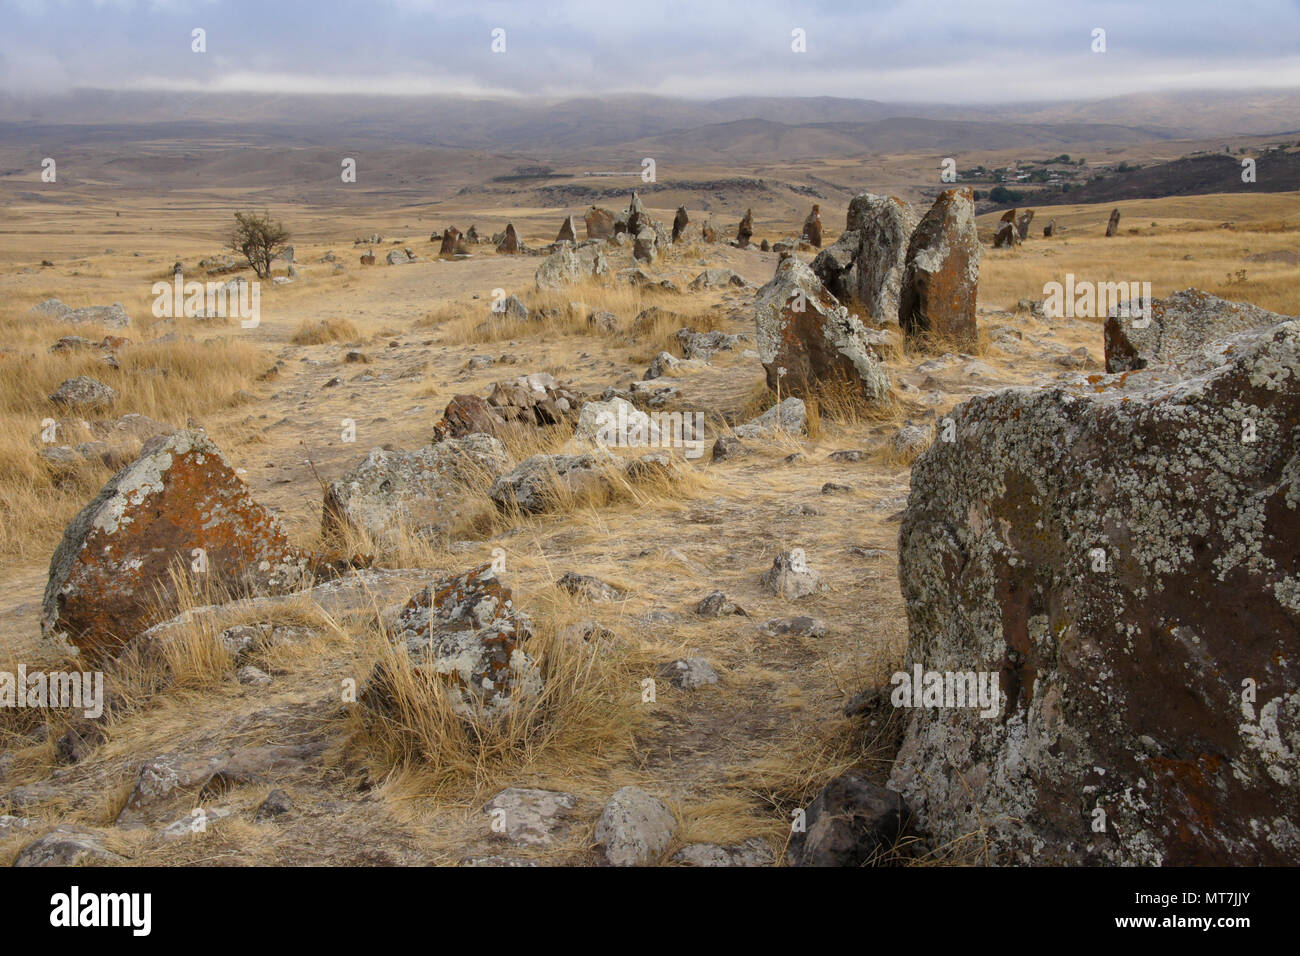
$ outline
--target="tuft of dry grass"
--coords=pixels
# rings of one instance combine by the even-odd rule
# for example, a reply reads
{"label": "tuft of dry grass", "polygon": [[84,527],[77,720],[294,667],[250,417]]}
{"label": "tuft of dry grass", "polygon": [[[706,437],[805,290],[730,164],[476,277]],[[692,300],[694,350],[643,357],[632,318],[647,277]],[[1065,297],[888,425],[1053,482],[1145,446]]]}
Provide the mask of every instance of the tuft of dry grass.
{"label": "tuft of dry grass", "polygon": [[304,346],[337,343],[361,342],[361,334],[355,325],[349,320],[341,318],[327,318],[313,322],[306,319],[298,325],[290,339],[291,344]]}

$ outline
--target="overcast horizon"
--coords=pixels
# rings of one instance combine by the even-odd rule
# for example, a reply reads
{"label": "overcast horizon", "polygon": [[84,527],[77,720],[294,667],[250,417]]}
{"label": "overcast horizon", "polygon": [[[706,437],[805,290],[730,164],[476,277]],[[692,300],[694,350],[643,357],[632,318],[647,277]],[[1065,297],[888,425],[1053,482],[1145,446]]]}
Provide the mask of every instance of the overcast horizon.
{"label": "overcast horizon", "polygon": [[[825,2],[699,5],[674,2],[642,7],[618,7],[589,0],[523,9],[501,1],[471,4],[410,0],[376,0],[365,7],[342,2],[220,3],[209,0],[0,0],[0,93],[17,94],[65,93],[79,88],[188,92],[579,97],[642,94],[702,100],[738,96],[829,96],[892,102],[985,104],[1095,99],[1147,92],[1300,88],[1300,0],[1247,0],[1229,10],[1204,0],[1130,8],[1118,3],[1074,3],[1051,9],[1020,0],[973,8],[930,0],[872,3],[847,11]],[[194,29],[203,29],[206,52],[192,51]],[[504,52],[493,52],[493,30],[504,30]],[[1097,28],[1105,30],[1105,52],[1093,52]],[[806,52],[796,52],[795,30],[802,30]]]}

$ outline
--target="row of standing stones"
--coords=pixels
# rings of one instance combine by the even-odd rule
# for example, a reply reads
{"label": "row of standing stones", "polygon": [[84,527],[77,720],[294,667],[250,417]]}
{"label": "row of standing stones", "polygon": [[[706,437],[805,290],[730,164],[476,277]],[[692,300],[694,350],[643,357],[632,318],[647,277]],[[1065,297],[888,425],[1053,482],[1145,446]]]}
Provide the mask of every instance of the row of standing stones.
{"label": "row of standing stones", "polygon": [[[1300,639],[1300,321],[1189,289],[1153,303],[1148,325],[1115,311],[1105,323],[1106,374],[978,396],[952,410],[952,440],[934,440],[916,461],[899,539],[899,576],[908,618],[907,672],[997,674],[1002,702],[995,717],[924,698],[907,714],[902,743],[885,788],[851,773],[821,792],[788,852],[792,864],[854,864],[873,858],[909,831],[940,847],[978,839],[980,858],[994,862],[1183,864],[1296,862],[1300,847],[1300,692],[1294,691]],[[71,523],[52,560],[42,619],[45,635],[96,661],[168,626],[149,619],[177,558],[203,551],[208,574],[252,594],[300,589],[339,564],[297,551],[204,433],[179,431],[153,438]],[[888,400],[891,384],[877,352],[883,325],[971,340],[980,251],[970,190],[953,189],[919,219],[901,199],[862,194],[850,206],[846,232],[808,266],[787,255],[755,298],[758,350],[770,382],[791,396],[810,395],[830,378],[855,382],[869,400]],[[410,453],[375,452],[327,491],[324,521],[384,530],[395,513],[434,523],[454,517],[472,480],[486,481],[497,505],[545,511],[545,489],[558,480],[574,489],[608,480],[608,455],[536,455],[512,468],[499,437],[504,429],[574,425],[591,402],[537,374],[451,401],[429,447]],[[537,691],[542,677],[525,649],[532,627],[490,565],[438,581],[411,597],[389,631],[416,663],[454,682],[466,717],[502,713]],[[652,863],[671,815],[649,794],[620,792],[607,816],[651,821],[651,850],[607,854],[608,862]],[[623,462],[625,476],[672,474],[668,455],[648,455]],[[388,707],[383,669],[378,667],[361,699],[378,710]],[[762,862],[739,847],[699,851],[714,862]],[[794,600],[822,588],[776,586]],[[871,317],[870,326],[840,303],[841,296]],[[767,577],[796,577],[779,559]]]}

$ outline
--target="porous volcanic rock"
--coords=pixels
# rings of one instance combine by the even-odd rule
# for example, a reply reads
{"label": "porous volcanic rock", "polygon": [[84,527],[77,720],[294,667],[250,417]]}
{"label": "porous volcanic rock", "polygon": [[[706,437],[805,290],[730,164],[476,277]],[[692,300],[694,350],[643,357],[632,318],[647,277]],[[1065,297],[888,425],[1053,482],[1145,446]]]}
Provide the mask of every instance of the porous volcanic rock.
{"label": "porous volcanic rock", "polygon": [[307,561],[292,548],[276,517],[256,502],[214,442],[203,432],[186,430],[148,440],[135,462],[118,472],[71,522],[53,556],[43,604],[42,629],[45,636],[95,657],[114,651],[150,624],[149,615],[158,599],[175,596],[171,570],[178,563],[236,591],[277,592],[300,584]]}
{"label": "porous volcanic rock", "polygon": [[1007,389],[974,399],[952,411],[954,441],[935,441],[913,465],[909,503],[900,529],[899,574],[909,621],[908,672],[996,674],[1001,706],[989,719],[970,707],[913,707],[889,784],[905,796],[937,845],[978,832],[993,862],[1108,865],[1295,864],[1300,853],[1300,570],[1296,546],[1300,534],[1300,321],[1224,338],[1183,361],[1066,386]]}

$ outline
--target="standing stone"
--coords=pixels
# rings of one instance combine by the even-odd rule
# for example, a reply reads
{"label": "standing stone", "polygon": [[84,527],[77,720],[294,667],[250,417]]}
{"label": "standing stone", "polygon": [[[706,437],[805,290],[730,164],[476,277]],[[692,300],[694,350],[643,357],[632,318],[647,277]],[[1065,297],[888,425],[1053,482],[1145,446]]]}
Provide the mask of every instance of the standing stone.
{"label": "standing stone", "polygon": [[1105,237],[1112,237],[1116,235],[1118,230],[1121,215],[1119,209],[1115,208],[1110,215],[1105,233]]}
{"label": "standing stone", "polygon": [[976,228],[973,196],[969,186],[943,191],[915,231],[909,244],[900,300],[899,323],[908,337],[924,336],[928,333],[972,347],[976,341],[975,309],[981,248]]}
{"label": "standing stone", "polygon": [[1018,232],[1018,238],[1022,241],[1027,239],[1028,231],[1035,214],[1035,210],[1027,210],[1016,219],[1016,228]]}
{"label": "standing stone", "polygon": [[555,242],[565,242],[576,243],[576,224],[573,216],[570,215],[565,218],[557,235]]}
{"label": "standing stone", "polygon": [[96,658],[110,654],[147,627],[156,604],[176,597],[171,571],[177,566],[200,573],[204,581],[226,585],[235,591],[279,591],[295,586],[301,579],[304,562],[293,548],[275,516],[258,504],[218,448],[203,432],[185,430],[148,440],[137,460],[116,474],[70,524],[52,558],[43,604],[42,629],[45,636]]}
{"label": "standing stone", "polygon": [[1198,350],[1184,361],[1074,385],[1007,389],[973,399],[952,411],[954,442],[935,441],[912,467],[910,498],[899,536],[899,575],[910,631],[904,673],[989,675],[1000,691],[998,705],[987,717],[969,706],[919,706],[914,694],[891,778],[937,846],[978,832],[981,849],[996,864],[1138,866],[1295,865],[1300,849],[1300,576],[1295,543],[1300,540],[1300,320],[1240,333]]}
{"label": "standing stone", "polygon": [[689,223],[689,217],[684,206],[679,206],[675,215],[672,230],[671,240],[674,244],[682,237]]}
{"label": "standing stone", "polygon": [[806,241],[815,247],[820,248],[822,244],[822,225],[819,204],[814,204],[811,211],[803,224],[802,240]]}
{"label": "standing stone", "polygon": [[1044,226],[1043,233],[1044,238],[1050,238],[1054,236],[1055,232],[1055,219],[1053,218],[1048,220],[1048,223]]}
{"label": "standing stone", "polygon": [[808,266],[792,255],[780,261],[773,279],[759,290],[756,299],[757,346],[769,387],[799,398],[817,394],[821,385],[845,381],[857,383],[863,396],[874,402],[886,401],[890,393],[890,382],[882,360],[875,348],[885,333],[870,331],[833,298]]}
{"label": "standing stone", "polygon": [[738,225],[736,244],[742,248],[750,244],[753,233],[753,220],[752,209],[748,209],[744,217]]}
{"label": "standing stone", "polygon": [[1015,223],[1010,221],[1001,221],[994,237],[994,248],[1013,248],[1020,240],[1019,234]]}
{"label": "standing stone", "polygon": [[1017,210],[1013,207],[1012,209],[1005,211],[1000,218],[1000,223],[1014,223],[1016,219]]}
{"label": "standing stone", "polygon": [[472,244],[478,244],[481,240],[476,228],[476,225],[471,224],[464,237],[466,242]]}
{"label": "standing stone", "polygon": [[850,202],[845,230],[835,243],[820,252],[813,261],[812,268],[828,290],[842,302],[851,304],[862,310],[877,324],[897,324],[899,299],[909,240],[919,221],[911,205],[899,198],[862,193]]}
{"label": "standing stone", "polygon": [[633,251],[634,258],[639,261],[650,262],[654,260],[659,251],[657,234],[654,229],[647,225],[640,230],[635,236]]}
{"label": "standing stone", "polygon": [[636,236],[646,227],[653,229],[653,222],[646,211],[638,194],[633,192],[626,214],[626,230],[629,235]]}
{"label": "standing stone", "polygon": [[502,254],[519,254],[526,251],[512,223],[508,223],[503,236],[496,246],[497,253]]}
{"label": "standing stone", "polygon": [[368,253],[360,256],[360,265],[376,265],[376,258],[371,249]]}
{"label": "standing stone", "polygon": [[614,235],[615,215],[609,210],[592,205],[584,217],[587,239],[608,239]]}
{"label": "standing stone", "polygon": [[457,254],[459,241],[461,238],[461,233],[453,226],[449,226],[442,234],[439,257],[444,259],[452,258]]}

